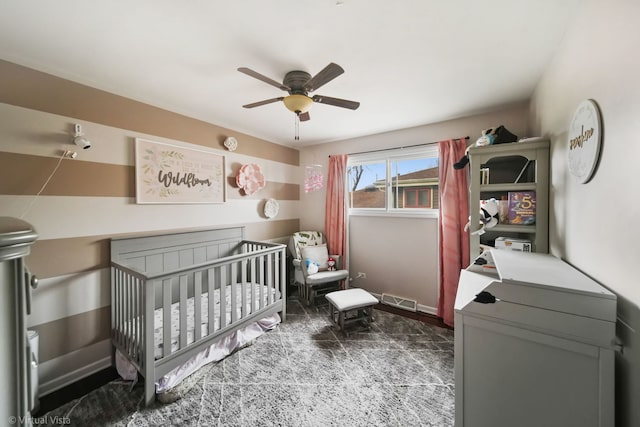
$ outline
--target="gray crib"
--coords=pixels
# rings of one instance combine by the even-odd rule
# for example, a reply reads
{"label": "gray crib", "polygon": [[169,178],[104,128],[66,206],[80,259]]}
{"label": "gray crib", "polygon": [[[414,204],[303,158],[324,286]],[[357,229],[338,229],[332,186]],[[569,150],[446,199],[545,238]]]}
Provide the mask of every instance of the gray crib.
{"label": "gray crib", "polygon": [[219,340],[245,326],[278,312],[283,321],[286,315],[286,276],[285,245],[244,240],[244,226],[222,229],[116,239],[111,239],[111,307],[112,343],[128,360],[144,378],[146,405],[155,399],[155,382]]}

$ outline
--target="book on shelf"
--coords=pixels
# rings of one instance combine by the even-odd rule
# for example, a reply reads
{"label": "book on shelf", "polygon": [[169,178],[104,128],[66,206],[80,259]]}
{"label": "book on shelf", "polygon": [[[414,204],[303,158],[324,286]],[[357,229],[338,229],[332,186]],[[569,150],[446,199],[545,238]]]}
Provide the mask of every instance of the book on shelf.
{"label": "book on shelf", "polygon": [[533,225],[536,221],[536,195],[535,191],[517,191],[508,193],[508,220],[509,224],[522,225]]}
{"label": "book on shelf", "polygon": [[489,178],[490,173],[490,169],[488,168],[481,168],[480,171],[481,176],[480,177],[480,185],[486,185],[490,183]]}

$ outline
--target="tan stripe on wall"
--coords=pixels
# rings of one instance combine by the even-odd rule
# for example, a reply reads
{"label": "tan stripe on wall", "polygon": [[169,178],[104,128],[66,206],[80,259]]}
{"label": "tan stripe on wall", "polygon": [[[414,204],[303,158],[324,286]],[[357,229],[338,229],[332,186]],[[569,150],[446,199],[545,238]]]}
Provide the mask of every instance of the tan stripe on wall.
{"label": "tan stripe on wall", "polygon": [[[46,195],[69,196],[90,196],[135,197],[135,170],[133,166],[129,166],[63,159],[60,166],[42,194]],[[0,194],[15,195],[33,195],[37,193],[54,169],[59,159],[47,157],[4,152],[0,152]]]}
{"label": "tan stripe on wall", "polygon": [[246,224],[245,235],[248,239],[257,240],[268,240],[291,235],[295,232],[300,230],[299,219],[288,220],[272,221]]}
{"label": "tan stripe on wall", "polygon": [[237,153],[293,165],[299,166],[299,150],[266,141],[195,119],[64,79],[5,61],[0,60],[0,102],[115,127],[219,149],[224,149],[223,143],[227,136],[235,136],[239,141]]}
{"label": "tan stripe on wall", "polygon": [[[54,196],[96,196],[119,197],[135,197],[135,167],[131,166],[63,159],[60,166],[42,194]],[[0,194],[13,195],[32,195],[37,194],[43,184],[54,169],[59,159],[48,157],[4,152],[0,152]],[[249,198],[253,199],[274,198],[278,200],[299,200],[299,185],[267,181],[265,188],[251,196],[247,196],[235,187],[235,177],[230,177],[227,181],[226,195],[228,199]]]}
{"label": "tan stripe on wall", "polygon": [[[72,238],[37,240],[31,249],[31,253],[26,260],[32,273],[41,278],[46,278],[94,270],[109,267],[110,259],[110,238],[123,236],[126,234],[117,234],[109,236],[93,236]],[[267,240],[287,236],[299,230],[299,219],[290,219],[286,220],[266,221],[246,224],[245,234],[246,238],[256,240]],[[143,234],[157,234],[163,232],[169,232],[190,231],[188,229],[180,230],[167,230]]]}
{"label": "tan stripe on wall", "polygon": [[110,306],[93,310],[35,326],[31,328],[39,333],[39,361],[42,363],[71,352],[110,338]]}

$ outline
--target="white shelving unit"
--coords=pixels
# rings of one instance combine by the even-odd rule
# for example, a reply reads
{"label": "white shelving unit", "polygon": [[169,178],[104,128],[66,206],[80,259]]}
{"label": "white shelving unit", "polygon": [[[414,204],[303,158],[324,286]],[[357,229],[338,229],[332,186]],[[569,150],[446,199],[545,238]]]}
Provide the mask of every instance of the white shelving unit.
{"label": "white shelving unit", "polygon": [[[549,139],[540,138],[530,141],[469,148],[470,189],[470,261],[474,260],[480,252],[479,243],[490,243],[499,236],[531,239],[534,252],[548,253],[549,247],[548,239],[549,181]],[[534,225],[499,224],[489,229],[482,236],[472,233],[480,228],[480,221],[479,207],[480,201],[493,197],[499,200],[513,191],[536,191],[536,221]],[[489,183],[481,183],[481,169],[489,168]]]}

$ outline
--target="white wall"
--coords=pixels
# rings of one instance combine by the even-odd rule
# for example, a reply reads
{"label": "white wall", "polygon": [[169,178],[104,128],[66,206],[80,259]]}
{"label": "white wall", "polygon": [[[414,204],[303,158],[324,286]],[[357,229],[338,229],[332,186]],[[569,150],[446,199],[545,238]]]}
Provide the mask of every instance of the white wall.
{"label": "white wall", "polygon": [[[576,10],[575,21],[568,29],[556,57],[537,87],[531,102],[530,123],[532,131],[551,138],[550,244],[552,253],[564,259],[619,295],[618,334],[625,346],[624,353],[617,358],[617,425],[640,426],[640,411],[637,404],[640,393],[640,350],[636,332],[640,326],[640,283],[638,271],[640,229],[635,223],[640,216],[640,190],[638,161],[640,157],[640,59],[638,52],[640,37],[640,3],[634,0],[593,1],[585,1],[582,8]],[[604,131],[600,163],[591,182],[578,184],[569,173],[567,166],[567,130],[576,107],[584,99],[594,99],[600,107]]]}
{"label": "white wall", "polygon": [[[364,288],[376,293],[386,293],[417,300],[423,311],[434,312],[437,305],[437,225],[435,219],[394,218],[384,222],[379,219],[357,217],[351,219],[354,230],[349,239],[350,257],[353,263],[350,273],[353,278],[359,270],[367,274],[367,280],[353,281],[353,285]],[[446,139],[470,136],[469,143],[474,143],[484,129],[503,125],[519,137],[526,136],[528,103],[521,103],[490,113],[402,130],[302,148],[300,152],[300,168],[303,175],[305,165],[321,164],[326,175],[329,155],[362,152],[428,143]],[[300,203],[304,208],[299,212],[301,228],[311,230],[324,230],[325,190],[307,193],[301,188]],[[407,241],[406,235],[410,235],[412,229],[418,230],[411,241]],[[412,271],[407,271],[407,260],[411,261]],[[421,256],[426,261],[420,265]],[[416,221],[424,222],[417,227]],[[380,253],[384,254],[381,261]]]}
{"label": "white wall", "polygon": [[367,274],[366,279],[356,279],[352,282],[353,286],[365,288],[371,292],[379,295],[386,293],[406,299],[416,300],[420,311],[436,314],[438,281],[438,248],[437,244],[438,222],[436,218],[388,218],[372,216],[351,216],[349,226],[351,248],[349,265],[352,277],[357,277],[358,271]]}

